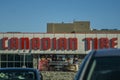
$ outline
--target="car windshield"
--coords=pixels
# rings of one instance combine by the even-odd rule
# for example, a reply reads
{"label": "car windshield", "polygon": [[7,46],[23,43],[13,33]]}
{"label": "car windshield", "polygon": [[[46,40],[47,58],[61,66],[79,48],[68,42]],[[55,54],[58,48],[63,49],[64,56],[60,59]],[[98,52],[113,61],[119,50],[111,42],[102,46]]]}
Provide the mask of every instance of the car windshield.
{"label": "car windshield", "polygon": [[83,79],[86,80],[120,80],[120,57],[114,57],[116,56],[112,57],[97,57],[92,60],[89,66],[88,72],[87,79]]}
{"label": "car windshield", "polygon": [[19,71],[15,70],[16,71],[10,70],[0,70],[0,80],[36,80],[35,77],[35,73],[32,71],[22,71],[24,70],[21,71],[17,70]]}

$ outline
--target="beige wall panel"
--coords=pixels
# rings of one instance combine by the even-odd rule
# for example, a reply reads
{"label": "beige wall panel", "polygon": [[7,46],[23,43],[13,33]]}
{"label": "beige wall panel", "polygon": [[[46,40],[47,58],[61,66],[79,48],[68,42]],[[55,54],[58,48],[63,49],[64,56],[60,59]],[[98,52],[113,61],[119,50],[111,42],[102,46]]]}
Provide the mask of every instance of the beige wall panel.
{"label": "beige wall panel", "polygon": [[[41,50],[41,42],[40,45],[40,49],[38,50],[31,50],[31,53],[36,54],[43,54],[44,52],[45,51]],[[38,34],[40,33],[36,34],[33,34],[33,37],[37,37],[41,39],[44,37],[44,34]]]}
{"label": "beige wall panel", "polygon": [[[88,38],[93,38],[93,39],[97,37],[97,35],[95,34],[85,34],[85,37]],[[91,39],[90,44],[90,50],[87,50],[85,51],[87,55],[92,49],[93,51],[93,45],[94,43]],[[87,46],[86,44],[85,46]]]}
{"label": "beige wall panel", "polygon": [[[107,38],[107,34],[96,34],[98,39],[103,38]],[[98,45],[99,46],[100,42]],[[97,48],[99,49],[100,47]]]}
{"label": "beige wall panel", "polygon": [[[29,37],[30,41],[33,37],[39,37],[40,39],[48,37],[51,39],[54,38],[58,39],[61,38],[67,38],[67,39],[71,37],[76,37],[78,41],[77,44],[78,42],[78,49],[73,51],[71,50],[56,50],[58,49],[54,50],[51,50],[51,48],[48,50],[43,50],[40,48],[39,50],[35,50],[29,49],[30,50],[25,50],[25,52],[24,51],[19,49],[17,50],[11,50],[13,49],[9,50],[4,50],[0,49],[0,53],[11,54],[26,53],[35,54],[50,54],[52,53],[55,54],[53,53],[57,54],[55,53],[60,54],[86,54],[90,51],[92,50],[92,49],[88,51],[85,50],[85,46],[86,47],[84,39],[87,38],[92,37],[90,38],[95,38],[96,36],[99,40],[101,38],[105,38],[107,37],[109,39],[116,37],[118,37],[117,43],[119,44],[115,47],[117,47],[120,48],[120,34],[101,34],[103,33],[99,34],[84,34],[80,33],[82,34],[78,33],[72,34],[70,33],[66,34],[62,34],[58,33],[60,34],[55,33],[57,34],[47,33],[41,33],[43,34],[39,33],[3,33],[5,34],[1,33],[0,34],[0,39],[2,39],[4,37],[8,37],[9,39],[13,37],[16,37],[20,39],[22,37]],[[7,41],[5,42],[7,43],[6,45],[7,47],[8,45]],[[1,41],[1,45],[0,47],[2,46],[2,42]],[[93,46],[92,44],[91,47]]]}
{"label": "beige wall panel", "polygon": [[[72,38],[76,38],[76,34],[70,34],[72,33],[68,34],[65,34],[65,38],[67,39]],[[71,54],[71,53],[75,54],[76,52],[76,50],[65,50],[64,52],[67,54]],[[67,48],[69,45],[70,44],[67,44]]]}
{"label": "beige wall panel", "polygon": [[[118,38],[118,35],[116,34],[107,34],[107,38],[111,41],[112,38]],[[117,48],[118,46],[118,44],[114,47]],[[119,40],[115,41],[117,43],[119,42],[117,41]],[[110,45],[111,45],[111,44],[110,43]]]}
{"label": "beige wall panel", "polygon": [[[5,33],[4,32],[3,37],[8,37],[9,40],[12,36],[13,38],[13,34],[11,33]],[[14,50],[10,50],[6,49],[5,51],[4,49],[4,53],[13,54],[14,52]],[[8,44],[9,42],[7,39],[6,44],[5,46],[8,47],[10,46]]]}
{"label": "beige wall panel", "polygon": [[[19,39],[24,36],[23,35],[22,33],[15,33],[14,32],[13,37],[17,37]],[[19,43],[19,49],[15,50],[14,49],[14,53],[19,53],[17,54],[23,53],[23,50],[20,50],[20,40]]]}
{"label": "beige wall panel", "polygon": [[22,50],[23,52],[21,53],[25,53],[29,55],[29,54],[33,54],[31,52],[31,42],[30,42],[33,37],[33,34],[31,33],[23,33],[23,37],[28,37],[29,39],[29,43],[30,49],[26,50],[28,49]]}
{"label": "beige wall panel", "polygon": [[[65,34],[55,34],[56,39],[63,38],[65,37]],[[62,54],[66,52],[63,50],[56,50],[56,52],[54,52],[60,54],[61,53]]]}
{"label": "beige wall panel", "polygon": [[[23,37],[28,37],[30,41],[31,37],[32,39],[32,34],[26,34],[24,33],[16,34],[17,33],[13,34],[13,36],[19,38],[19,39]],[[24,53],[28,54],[31,53],[29,48],[27,51],[27,49],[23,50],[20,50],[20,40],[19,42],[19,49],[18,50],[14,50],[14,53],[23,54]]]}
{"label": "beige wall panel", "polygon": [[116,47],[120,48],[120,34],[117,34],[118,38],[118,46]]}
{"label": "beige wall panel", "polygon": [[85,44],[83,40],[85,38],[85,34],[76,34],[76,36],[78,39],[78,50],[76,50],[76,53],[79,54],[85,54],[85,49],[84,51]]}
{"label": "beige wall panel", "polygon": [[[49,43],[51,43],[50,48],[49,50],[45,50],[44,53],[47,54],[51,54],[55,53],[56,50],[52,50],[51,47],[52,49],[52,41]],[[44,34],[44,37],[47,38],[47,37],[51,39],[56,37],[53,37],[56,35],[54,34],[48,33],[50,34]]]}
{"label": "beige wall panel", "polygon": [[0,54],[4,53],[4,51],[2,49],[2,43],[3,33],[0,33]]}
{"label": "beige wall panel", "polygon": [[96,34],[97,38],[107,37],[107,34]]}

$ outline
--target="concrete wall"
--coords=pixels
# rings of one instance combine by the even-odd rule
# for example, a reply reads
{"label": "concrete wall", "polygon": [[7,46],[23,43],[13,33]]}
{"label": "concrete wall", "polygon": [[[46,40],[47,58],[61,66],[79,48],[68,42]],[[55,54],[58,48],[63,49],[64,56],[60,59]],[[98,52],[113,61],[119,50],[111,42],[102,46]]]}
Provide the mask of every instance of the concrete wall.
{"label": "concrete wall", "polygon": [[43,80],[73,80],[76,73],[77,72],[65,72],[53,71],[54,72],[50,71],[51,72],[45,71],[47,72],[43,71],[45,72],[41,72],[43,76]]}
{"label": "concrete wall", "polygon": [[90,22],[88,21],[76,21],[72,23],[48,23],[47,26],[47,32],[50,33],[70,33],[77,32],[90,31]]}
{"label": "concrete wall", "polygon": [[[120,31],[119,33],[113,32],[115,33],[74,33],[76,34],[68,33],[64,33],[60,34],[59,32],[59,34],[47,33],[43,34],[45,33],[19,33],[20,34],[12,33],[0,33],[0,44],[1,42],[0,49],[0,54],[6,53],[13,54],[23,53],[38,54],[54,54],[52,53],[61,54],[86,54],[93,49],[94,49],[95,42],[93,41],[96,37],[97,39],[97,45],[98,49],[101,49],[100,46],[101,43],[104,43],[104,41],[101,42],[100,39],[105,38],[107,38],[109,41],[110,42],[105,44],[109,44],[109,49],[111,46],[110,47],[111,43],[110,41],[114,41],[116,43],[115,48],[120,48]],[[2,44],[6,44],[4,45],[9,48],[10,47],[10,43],[9,43],[11,38],[12,38],[16,37],[19,41],[18,46],[19,46],[23,45],[20,43],[20,39],[26,37],[24,38],[28,38],[29,40],[29,42],[31,42],[31,39],[35,38],[39,38],[40,40],[40,41],[44,38],[49,38],[50,40],[50,46],[51,44],[50,48],[49,48],[45,50],[42,49],[43,45],[41,44],[38,45],[42,46],[40,48],[36,50],[37,49],[32,49],[31,46],[32,46],[31,43],[29,43],[30,48],[28,49],[20,49],[20,46],[19,49],[3,49]],[[59,42],[58,40],[61,38],[65,38],[66,42],[66,44],[67,48],[63,50],[61,49],[55,48],[57,49],[52,50],[53,41],[51,40],[54,38],[56,38],[56,41]],[[77,49],[71,50],[73,49],[69,49],[69,47],[68,47],[70,43],[69,44],[69,39],[71,38],[75,38],[77,39],[76,43],[77,45]],[[90,49],[86,49],[88,46],[88,44],[87,44],[85,39],[87,38],[89,38],[93,39],[89,41],[91,42],[88,42],[90,46]],[[5,40],[5,41],[6,42],[2,43],[3,42],[2,40],[6,37],[9,39]],[[58,43],[56,44],[57,48],[59,46]],[[116,38],[116,40],[114,40],[112,39]]]}

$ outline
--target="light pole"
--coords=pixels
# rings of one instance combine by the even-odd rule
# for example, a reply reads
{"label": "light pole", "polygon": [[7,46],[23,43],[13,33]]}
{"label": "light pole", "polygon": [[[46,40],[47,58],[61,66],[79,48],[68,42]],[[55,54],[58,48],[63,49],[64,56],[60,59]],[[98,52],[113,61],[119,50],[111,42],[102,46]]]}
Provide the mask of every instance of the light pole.
{"label": "light pole", "polygon": [[23,63],[22,67],[25,68],[26,68],[26,63],[25,65],[26,61],[26,55],[31,55],[31,51],[30,49],[28,53],[24,50],[23,49],[23,53],[20,53],[18,50],[18,55],[23,55]]}
{"label": "light pole", "polygon": [[24,52],[23,59],[23,66],[21,67],[26,68],[25,62],[26,62],[25,58],[26,60],[25,56],[26,57],[25,49],[23,52]]}
{"label": "light pole", "polygon": [[24,49],[23,52],[24,53],[20,53],[18,50],[18,55],[23,55],[23,63],[22,67],[25,68],[26,68],[25,61],[26,54]]}

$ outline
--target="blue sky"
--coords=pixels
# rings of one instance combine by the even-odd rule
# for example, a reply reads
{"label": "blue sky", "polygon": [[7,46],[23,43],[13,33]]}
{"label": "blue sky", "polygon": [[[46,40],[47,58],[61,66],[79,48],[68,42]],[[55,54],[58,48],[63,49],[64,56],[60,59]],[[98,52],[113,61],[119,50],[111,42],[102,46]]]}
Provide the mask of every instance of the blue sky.
{"label": "blue sky", "polygon": [[91,25],[91,28],[96,29],[120,29],[120,0],[0,0],[0,32],[22,32],[46,32],[47,30],[47,23],[59,23],[63,22],[67,23],[71,23],[74,21],[90,21]]}

